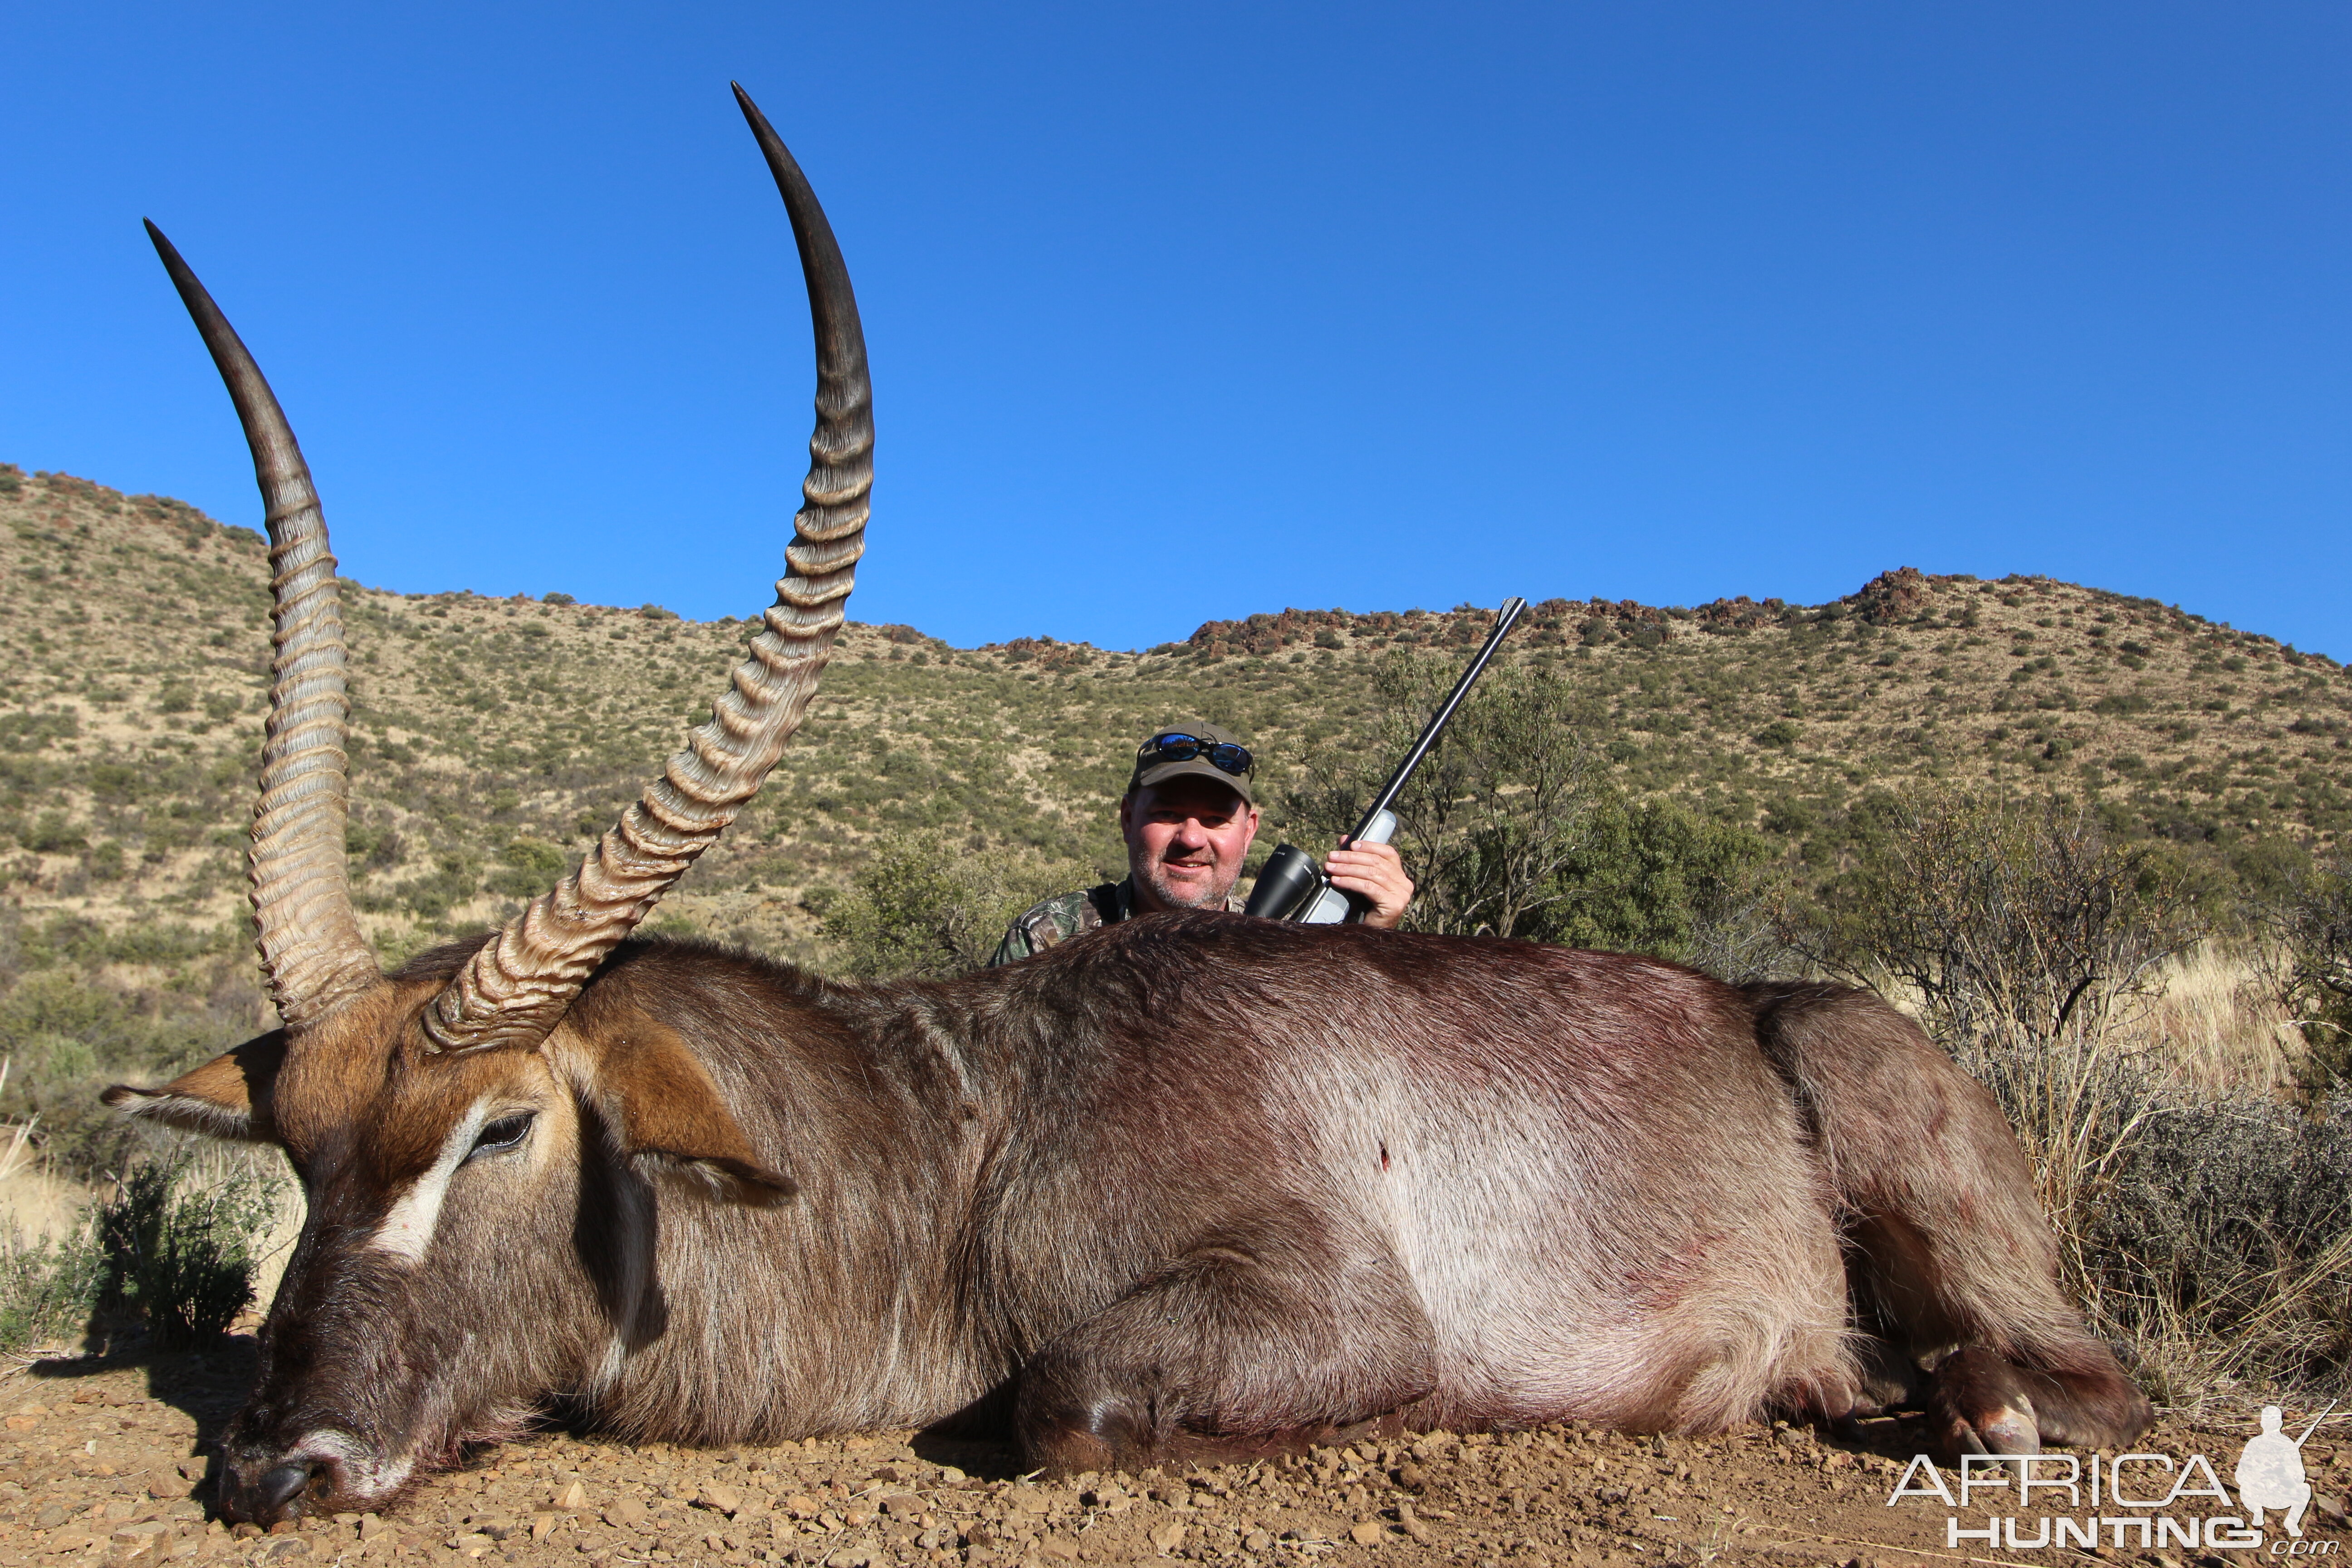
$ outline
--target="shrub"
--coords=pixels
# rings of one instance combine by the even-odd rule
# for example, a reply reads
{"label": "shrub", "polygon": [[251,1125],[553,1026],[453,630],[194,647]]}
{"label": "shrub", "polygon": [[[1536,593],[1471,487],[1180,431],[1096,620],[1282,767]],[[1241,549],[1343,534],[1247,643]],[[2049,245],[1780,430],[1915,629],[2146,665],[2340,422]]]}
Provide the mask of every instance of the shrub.
{"label": "shrub", "polygon": [[2157,844],[2112,845],[2088,810],[2062,795],[2024,803],[1996,794],[1936,786],[1882,799],[1864,828],[1857,868],[1824,891],[1825,914],[1808,942],[1822,966],[1867,981],[1893,981],[1918,997],[1932,1031],[1965,1056],[1981,1042],[1995,1050],[2012,1037],[2052,1039],[2074,1027],[2097,1033],[2120,1000],[2149,994],[2160,966],[2202,940],[2211,928],[2198,883]]}
{"label": "shrub", "polygon": [[186,1182],[191,1167],[183,1161],[148,1163],[136,1168],[95,1215],[91,1229],[100,1261],[96,1304],[100,1311],[119,1308],[142,1321],[157,1342],[166,1348],[185,1349],[224,1332],[252,1300],[259,1242],[275,1207],[277,1183],[244,1165],[206,1186]]}
{"label": "shrub", "polygon": [[551,591],[542,595],[541,603],[551,605],[571,605],[578,603],[573,595],[561,591]]}
{"label": "shrub", "polygon": [[2124,1341],[2162,1399],[2177,1400],[2227,1378],[2343,1389],[2352,1349],[2352,1100],[2336,1099],[2315,1116],[2252,1094],[2210,1099],[2163,1096],[2116,1146],[2116,1154],[2084,1207],[2078,1263],[2087,1303],[2103,1330]]}
{"label": "shrub", "polygon": [[824,907],[820,929],[843,950],[849,972],[861,978],[956,974],[982,966],[992,953],[1012,920],[1041,900],[1099,879],[1085,864],[1011,847],[974,845],[970,839],[934,832],[912,832],[883,839],[845,892]]}
{"label": "shrub", "polygon": [[60,854],[79,851],[87,847],[87,838],[81,830],[72,826],[62,812],[51,810],[41,813],[21,837],[25,847],[38,853]]}
{"label": "shrub", "polygon": [[1786,749],[1793,746],[1801,736],[1801,727],[1788,719],[1780,719],[1769,723],[1757,732],[1754,738],[1758,744],[1765,747]]}
{"label": "shrub", "polygon": [[56,1342],[87,1327],[92,1316],[103,1272],[99,1254],[84,1233],[51,1241],[29,1241],[12,1232],[0,1244],[0,1353],[13,1354],[33,1346]]}
{"label": "shrub", "polygon": [[1786,949],[1774,930],[1779,891],[1767,874],[1771,850],[1761,836],[1739,826],[1702,816],[1674,801],[1632,803],[1612,795],[1595,803],[1574,851],[1557,875],[1563,894],[1520,934],[1574,946],[1643,952],[1696,965],[1738,983],[1782,968]]}
{"label": "shrub", "polygon": [[570,869],[570,859],[559,847],[529,839],[514,839],[501,852],[501,867],[492,872],[487,882],[489,890],[509,897],[529,900],[551,889]]}
{"label": "shrub", "polygon": [[2283,1001],[2299,1024],[2310,1051],[2309,1077],[2315,1089],[2323,1089],[2352,1073],[2352,857],[2339,855],[2331,861],[2290,863],[2276,874],[2274,890],[2256,900],[2254,918],[2276,941],[2273,981]]}
{"label": "shrub", "polygon": [[84,1331],[101,1343],[115,1329],[142,1329],[163,1349],[190,1349],[226,1331],[254,1298],[254,1280],[282,1184],[277,1176],[247,1157],[231,1155],[225,1173],[200,1180],[195,1163],[184,1157],[142,1163],[69,1234],[46,1242],[28,1243],[12,1235],[0,1249],[0,1352],[12,1352]]}

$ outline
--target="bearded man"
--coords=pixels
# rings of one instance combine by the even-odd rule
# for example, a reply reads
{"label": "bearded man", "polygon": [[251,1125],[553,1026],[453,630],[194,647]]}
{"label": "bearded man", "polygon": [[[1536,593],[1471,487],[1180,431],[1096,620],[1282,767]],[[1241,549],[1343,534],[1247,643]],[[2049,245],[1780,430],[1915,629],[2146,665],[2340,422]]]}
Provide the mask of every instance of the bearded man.
{"label": "bearded man", "polygon": [[[1238,913],[1244,903],[1233,891],[1261,817],[1252,794],[1255,755],[1223,729],[1207,724],[1157,730],[1140,744],[1118,817],[1129,857],[1128,878],[1043,900],[1014,921],[990,962],[992,966],[1017,961],[1085,931],[1142,914],[1182,909],[1220,909]],[[1367,845],[1335,850],[1325,864],[1333,886],[1364,899],[1370,906],[1361,922],[1376,929],[1392,929],[1401,921],[1414,889],[1392,845]]]}

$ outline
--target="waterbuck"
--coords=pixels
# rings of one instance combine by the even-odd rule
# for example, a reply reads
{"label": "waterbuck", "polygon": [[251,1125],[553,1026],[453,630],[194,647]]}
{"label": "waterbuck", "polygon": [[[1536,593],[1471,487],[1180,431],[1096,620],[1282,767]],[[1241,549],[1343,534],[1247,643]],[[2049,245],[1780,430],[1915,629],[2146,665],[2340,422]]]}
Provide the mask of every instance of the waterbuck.
{"label": "waterbuck", "polygon": [[757,790],[816,689],[863,546],[872,447],[867,363],[850,282],[826,219],[786,148],[738,89],[796,235],[815,328],[818,414],[788,574],[712,717],[572,875],[499,931],[382,973],[364,942],[345,883],[345,655],[332,560],[309,475],[278,403],[224,317],[160,233],[154,242],[227,384],[254,453],[274,563],[276,670],[250,861],[260,957],[282,1026],[159,1089],[114,1088],[108,1101],[153,1121],[282,1148],[303,1184],[307,1217],[261,1335],[258,1385],[223,1438],[222,1506],[245,1520],[380,1505],[415,1476],[561,1397],[621,1433],[706,1444],[965,1420],[998,1423],[1037,1466],[1095,1469],[1265,1450],[1369,1423],[1476,1429],[1581,1418],[1636,1430],[1714,1431],[1776,1411],[1836,1420],[1912,1394],[1953,1448],[2032,1451],[2041,1441],[2121,1442],[2147,1425],[2148,1407],[2061,1293],[2025,1160],[1991,1099],[1874,996],[1817,984],[1735,987],[1645,957],[1186,913],[1138,919],[1000,970],[944,981],[846,986],[713,946],[630,940],[632,930]]}

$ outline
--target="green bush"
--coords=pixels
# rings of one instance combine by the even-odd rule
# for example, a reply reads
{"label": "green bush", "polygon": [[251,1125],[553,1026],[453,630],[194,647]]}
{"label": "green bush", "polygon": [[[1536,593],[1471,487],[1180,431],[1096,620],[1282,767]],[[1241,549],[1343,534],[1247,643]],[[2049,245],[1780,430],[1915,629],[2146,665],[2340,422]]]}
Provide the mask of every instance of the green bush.
{"label": "green bush", "polygon": [[966,837],[917,831],[883,839],[844,893],[824,909],[822,932],[841,948],[849,972],[861,978],[946,975],[969,972],[986,963],[1012,920],[1043,899],[1101,879],[1086,863],[1010,847],[979,847]]}
{"label": "green bush", "polygon": [[1780,964],[1780,945],[1765,940],[1776,899],[1769,872],[1773,852],[1763,837],[1740,826],[1702,816],[1672,800],[1632,803],[1612,795],[1595,804],[1573,854],[1557,875],[1563,895],[1521,934],[1573,946],[1643,952],[1706,967],[1735,980],[1748,980]]}
{"label": "green bush", "polygon": [[57,1342],[85,1330],[92,1318],[104,1273],[100,1255],[84,1233],[54,1241],[30,1243],[13,1234],[0,1243],[0,1353],[13,1354],[35,1346]]}
{"label": "green bush", "polygon": [[198,1180],[195,1163],[185,1157],[142,1163],[73,1232],[49,1242],[27,1243],[12,1236],[0,1250],[0,1353],[85,1333],[100,1342],[117,1330],[142,1330],[163,1349],[191,1349],[226,1331],[252,1300],[262,1249],[279,1196],[280,1180],[244,1156],[230,1156],[226,1173]]}
{"label": "green bush", "polygon": [[501,866],[491,873],[486,884],[490,891],[508,897],[529,900],[551,889],[570,870],[570,861],[563,850],[553,845],[529,839],[515,839],[500,852]]}
{"label": "green bush", "polygon": [[184,1162],[146,1163],[135,1169],[94,1216],[92,1230],[100,1262],[97,1309],[120,1309],[143,1321],[152,1337],[164,1348],[190,1348],[223,1332],[252,1300],[260,1244],[275,1206],[277,1183],[243,1166],[209,1185],[196,1186],[185,1180],[190,1167]]}
{"label": "green bush", "polygon": [[21,837],[25,847],[38,853],[68,853],[87,848],[87,837],[80,829],[72,826],[62,812],[53,810],[41,813]]}

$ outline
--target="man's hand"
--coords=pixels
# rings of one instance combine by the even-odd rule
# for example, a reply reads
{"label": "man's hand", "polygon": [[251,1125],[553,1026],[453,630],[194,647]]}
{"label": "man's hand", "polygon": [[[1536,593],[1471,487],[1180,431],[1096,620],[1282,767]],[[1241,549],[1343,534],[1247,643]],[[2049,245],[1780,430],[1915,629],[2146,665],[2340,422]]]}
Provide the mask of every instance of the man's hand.
{"label": "man's hand", "polygon": [[1387,844],[1360,844],[1356,847],[1334,850],[1326,862],[1326,869],[1334,887],[1368,900],[1372,906],[1361,923],[1375,929],[1394,929],[1401,921],[1413,894],[1415,886],[1405,872],[1397,848]]}

